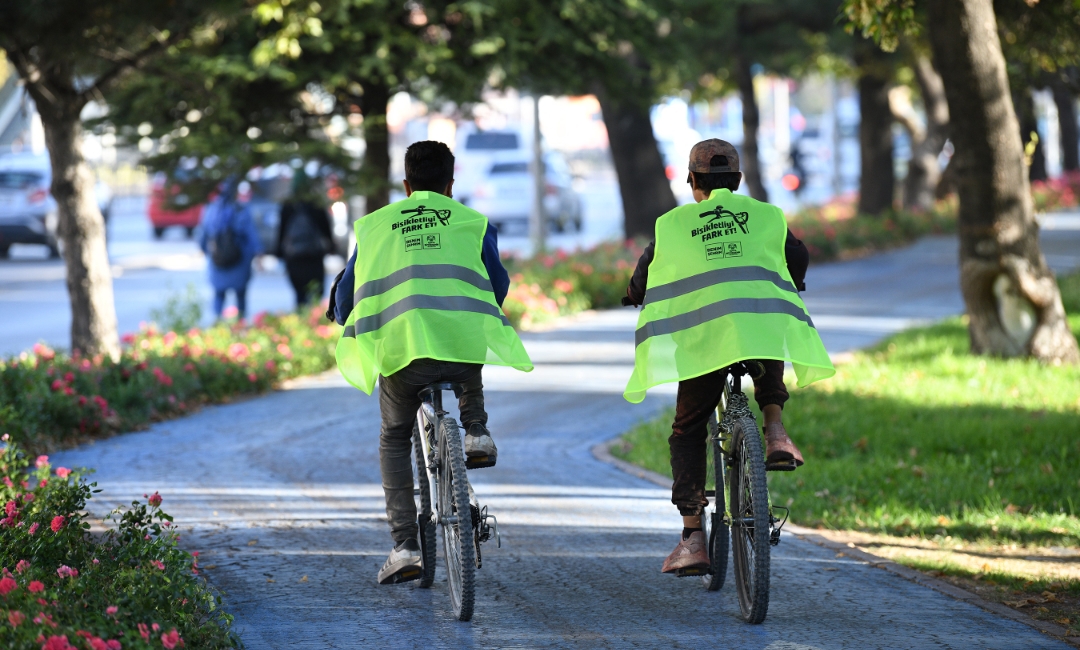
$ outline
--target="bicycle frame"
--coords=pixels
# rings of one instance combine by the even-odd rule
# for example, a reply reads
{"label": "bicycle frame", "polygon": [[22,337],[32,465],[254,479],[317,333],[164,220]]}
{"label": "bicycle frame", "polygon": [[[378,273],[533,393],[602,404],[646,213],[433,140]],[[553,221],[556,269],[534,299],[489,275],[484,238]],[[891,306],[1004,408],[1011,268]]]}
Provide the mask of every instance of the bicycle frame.
{"label": "bicycle frame", "polygon": [[417,424],[422,446],[429,489],[431,493],[432,523],[438,525],[441,521],[442,516],[439,511],[438,484],[434,471],[437,462],[437,457],[433,451],[439,418],[447,414],[442,407],[442,390],[453,390],[456,396],[461,394],[461,389],[459,385],[448,383],[437,383],[429,386],[420,392],[422,401],[417,413]]}

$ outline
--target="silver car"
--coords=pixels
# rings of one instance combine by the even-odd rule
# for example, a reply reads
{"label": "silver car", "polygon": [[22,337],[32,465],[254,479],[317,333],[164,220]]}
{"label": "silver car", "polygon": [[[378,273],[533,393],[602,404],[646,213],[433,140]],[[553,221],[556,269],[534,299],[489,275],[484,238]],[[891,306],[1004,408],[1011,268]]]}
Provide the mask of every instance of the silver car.
{"label": "silver car", "polygon": [[[471,189],[470,193],[463,197],[463,202],[487,217],[490,222],[501,229],[510,222],[527,223],[530,215],[534,191],[534,183],[531,171],[531,159],[521,152],[509,153],[492,158],[483,176]],[[546,152],[544,156],[545,192],[542,201],[550,230],[557,233],[572,229],[579,232],[582,227],[582,212],[580,198],[573,188],[573,175],[564,158],[558,152]]]}
{"label": "silver car", "polygon": [[[48,247],[52,258],[59,257],[60,246],[57,234],[57,205],[50,192],[51,182],[51,163],[46,155],[14,154],[0,158],[0,257],[6,257],[13,243],[43,244]],[[112,197],[109,187],[99,182],[95,188],[97,203],[107,223]]]}

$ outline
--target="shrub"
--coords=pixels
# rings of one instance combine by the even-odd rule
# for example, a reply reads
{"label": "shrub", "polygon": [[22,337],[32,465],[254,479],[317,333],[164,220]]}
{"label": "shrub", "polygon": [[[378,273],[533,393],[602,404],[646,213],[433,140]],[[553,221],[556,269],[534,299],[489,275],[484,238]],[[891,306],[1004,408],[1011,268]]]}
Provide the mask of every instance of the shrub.
{"label": "shrub", "polygon": [[0,458],[0,500],[6,505],[0,526],[0,644],[6,648],[83,648],[125,650],[141,648],[239,648],[239,640],[228,631],[232,618],[219,609],[220,599],[199,575],[197,557],[177,548],[177,535],[170,516],[160,509],[162,499],[157,493],[110,514],[116,526],[98,537],[91,535],[84,511],[97,483],[87,483],[79,471],[51,467],[46,456],[37,457],[34,468],[5,433]]}

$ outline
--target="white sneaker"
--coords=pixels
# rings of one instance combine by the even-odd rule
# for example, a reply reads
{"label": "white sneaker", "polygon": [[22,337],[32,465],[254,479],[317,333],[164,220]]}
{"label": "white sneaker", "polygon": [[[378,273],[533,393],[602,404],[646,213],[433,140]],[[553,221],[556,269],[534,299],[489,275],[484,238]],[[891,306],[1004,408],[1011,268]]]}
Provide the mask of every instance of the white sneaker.
{"label": "white sneaker", "polygon": [[414,539],[408,539],[398,545],[392,550],[378,575],[378,584],[394,584],[419,579],[422,574],[422,559],[419,543]]}
{"label": "white sneaker", "polygon": [[466,458],[466,469],[472,469],[490,467],[496,465],[498,450],[489,432],[483,424],[475,423],[469,426],[464,439],[464,447]]}

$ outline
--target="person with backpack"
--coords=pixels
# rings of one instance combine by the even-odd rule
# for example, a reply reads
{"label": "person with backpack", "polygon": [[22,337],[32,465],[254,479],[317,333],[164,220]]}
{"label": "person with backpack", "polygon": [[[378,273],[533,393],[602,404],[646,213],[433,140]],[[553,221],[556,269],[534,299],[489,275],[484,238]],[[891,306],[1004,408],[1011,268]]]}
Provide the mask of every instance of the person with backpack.
{"label": "person with backpack", "polygon": [[246,290],[252,274],[252,260],[262,252],[262,244],[249,209],[238,202],[236,197],[238,180],[231,178],[223,183],[221,191],[205,209],[199,245],[208,259],[209,280],[214,290],[213,310],[217,319],[221,319],[227,292],[231,290],[235,295],[239,319],[243,319],[246,313]]}
{"label": "person with backpack", "polygon": [[304,306],[321,299],[325,288],[324,256],[332,251],[332,241],[330,217],[326,207],[319,201],[322,197],[301,167],[293,176],[291,197],[281,207],[276,255],[284,262],[289,279],[296,295],[296,306],[298,310]]}

